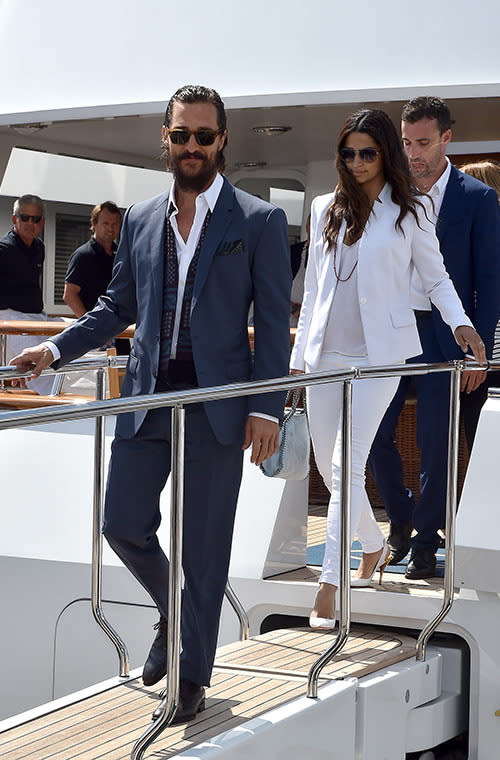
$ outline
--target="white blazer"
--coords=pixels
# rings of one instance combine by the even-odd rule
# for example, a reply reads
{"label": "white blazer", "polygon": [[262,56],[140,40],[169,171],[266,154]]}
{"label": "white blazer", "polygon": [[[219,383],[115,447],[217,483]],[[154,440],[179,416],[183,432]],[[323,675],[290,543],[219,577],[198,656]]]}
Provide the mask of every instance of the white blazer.
{"label": "white blazer", "polygon": [[[420,276],[427,295],[440,312],[443,319],[453,331],[460,325],[473,325],[465,313],[460,300],[445,268],[434,228],[421,209],[417,206],[419,225],[410,212],[402,222],[403,232],[395,224],[400,208],[391,200],[391,187],[386,183],[374,207],[360,239],[357,278],[359,304],[369,363],[375,365],[399,363],[422,352],[414,314],[410,304],[410,283],[414,266]],[[338,285],[333,266],[333,252],[324,244],[323,233],[326,212],[334,198],[332,193],[314,198],[311,210],[311,234],[304,295],[290,366],[294,369],[313,371],[319,364],[325,331],[335,291]],[[338,245],[342,244],[345,232],[345,222],[340,229]]]}

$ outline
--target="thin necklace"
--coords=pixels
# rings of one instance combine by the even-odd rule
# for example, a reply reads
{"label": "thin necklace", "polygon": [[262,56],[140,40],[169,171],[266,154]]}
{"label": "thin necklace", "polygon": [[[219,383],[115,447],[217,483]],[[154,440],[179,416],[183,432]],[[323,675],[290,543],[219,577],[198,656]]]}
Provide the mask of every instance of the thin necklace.
{"label": "thin necklace", "polygon": [[349,280],[354,272],[358,263],[359,257],[359,253],[355,263],[352,269],[347,278],[342,279],[339,275],[337,269],[336,259],[337,255],[337,245],[335,245],[333,261],[334,272],[338,282],[345,282]]}

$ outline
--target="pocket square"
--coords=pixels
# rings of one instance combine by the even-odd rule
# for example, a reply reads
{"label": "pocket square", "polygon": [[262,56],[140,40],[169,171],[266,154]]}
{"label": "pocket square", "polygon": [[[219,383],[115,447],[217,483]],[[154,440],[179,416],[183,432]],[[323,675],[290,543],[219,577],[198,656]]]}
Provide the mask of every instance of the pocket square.
{"label": "pocket square", "polygon": [[238,254],[244,251],[244,244],[242,239],[235,241],[225,241],[220,244],[216,252],[216,256],[222,256]]}

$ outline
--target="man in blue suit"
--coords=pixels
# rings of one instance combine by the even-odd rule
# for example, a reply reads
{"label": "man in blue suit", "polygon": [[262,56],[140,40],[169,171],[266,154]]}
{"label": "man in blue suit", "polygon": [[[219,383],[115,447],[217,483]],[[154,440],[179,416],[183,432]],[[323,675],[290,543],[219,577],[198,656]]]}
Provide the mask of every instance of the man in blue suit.
{"label": "man in blue suit", "polygon": [[[19,367],[33,370],[33,377],[55,360],[57,367],[110,340],[131,323],[137,323],[122,393],[126,396],[284,376],[288,371],[289,345],[290,262],[286,219],[283,211],[237,189],[222,176],[227,131],[224,104],[214,89],[187,85],[176,92],[168,103],[162,135],[168,164],[175,176],[171,191],[131,207],[125,215],[111,284],[94,309],[41,349],[27,351],[12,361]],[[235,510],[241,478],[243,450],[252,446],[251,461],[258,465],[276,450],[284,398],[280,392],[186,406],[182,636],[180,702],[174,722],[189,720],[204,707],[205,687],[209,683],[216,647],[219,619],[228,570]],[[104,535],[121,559],[150,594],[161,613],[156,635],[142,677],[147,686],[158,682],[166,673],[166,651],[168,562],[155,535],[160,524],[159,497],[170,471],[170,409],[162,409],[119,415],[110,463],[105,508]],[[250,303],[254,305],[255,353],[251,354],[247,326]]]}
{"label": "man in blue suit", "polygon": [[[500,293],[500,214],[496,192],[452,166],[446,156],[446,147],[450,141],[452,120],[447,106],[440,98],[420,97],[410,101],[402,111],[402,137],[415,185],[432,199],[429,210],[436,220],[436,231],[446,268],[462,301],[465,310],[485,343],[487,356],[491,358],[495,328],[499,315]],[[368,462],[391,522],[389,541],[393,555],[392,564],[397,564],[412,549],[405,577],[412,579],[431,577],[435,572],[435,555],[440,539],[437,531],[444,526],[446,493],[450,375],[431,374],[402,378],[396,394],[383,419],[373,444]],[[430,306],[416,272],[412,280],[412,303],[424,352],[410,362],[440,362],[463,358],[463,354],[435,308]],[[420,475],[420,497],[418,502],[404,485],[402,462],[395,443],[395,429],[411,381],[417,394],[417,442],[421,452]],[[469,371],[462,375],[462,405],[476,407],[475,392],[487,373]],[[480,410],[476,409],[464,419],[473,419],[466,427],[467,440],[471,447]],[[413,526],[418,534],[410,540]]]}

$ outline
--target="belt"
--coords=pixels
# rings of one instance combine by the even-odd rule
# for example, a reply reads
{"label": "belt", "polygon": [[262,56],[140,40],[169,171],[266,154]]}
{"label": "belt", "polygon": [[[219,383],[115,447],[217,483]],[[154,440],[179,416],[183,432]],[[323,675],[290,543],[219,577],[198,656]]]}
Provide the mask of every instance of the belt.
{"label": "belt", "polygon": [[430,310],[423,310],[413,309],[414,313],[417,318],[423,318],[432,316],[432,311]]}
{"label": "belt", "polygon": [[167,368],[161,372],[158,377],[155,390],[158,392],[165,392],[172,389],[181,389],[194,388],[198,387],[198,382],[194,362],[190,361],[169,359]]}

